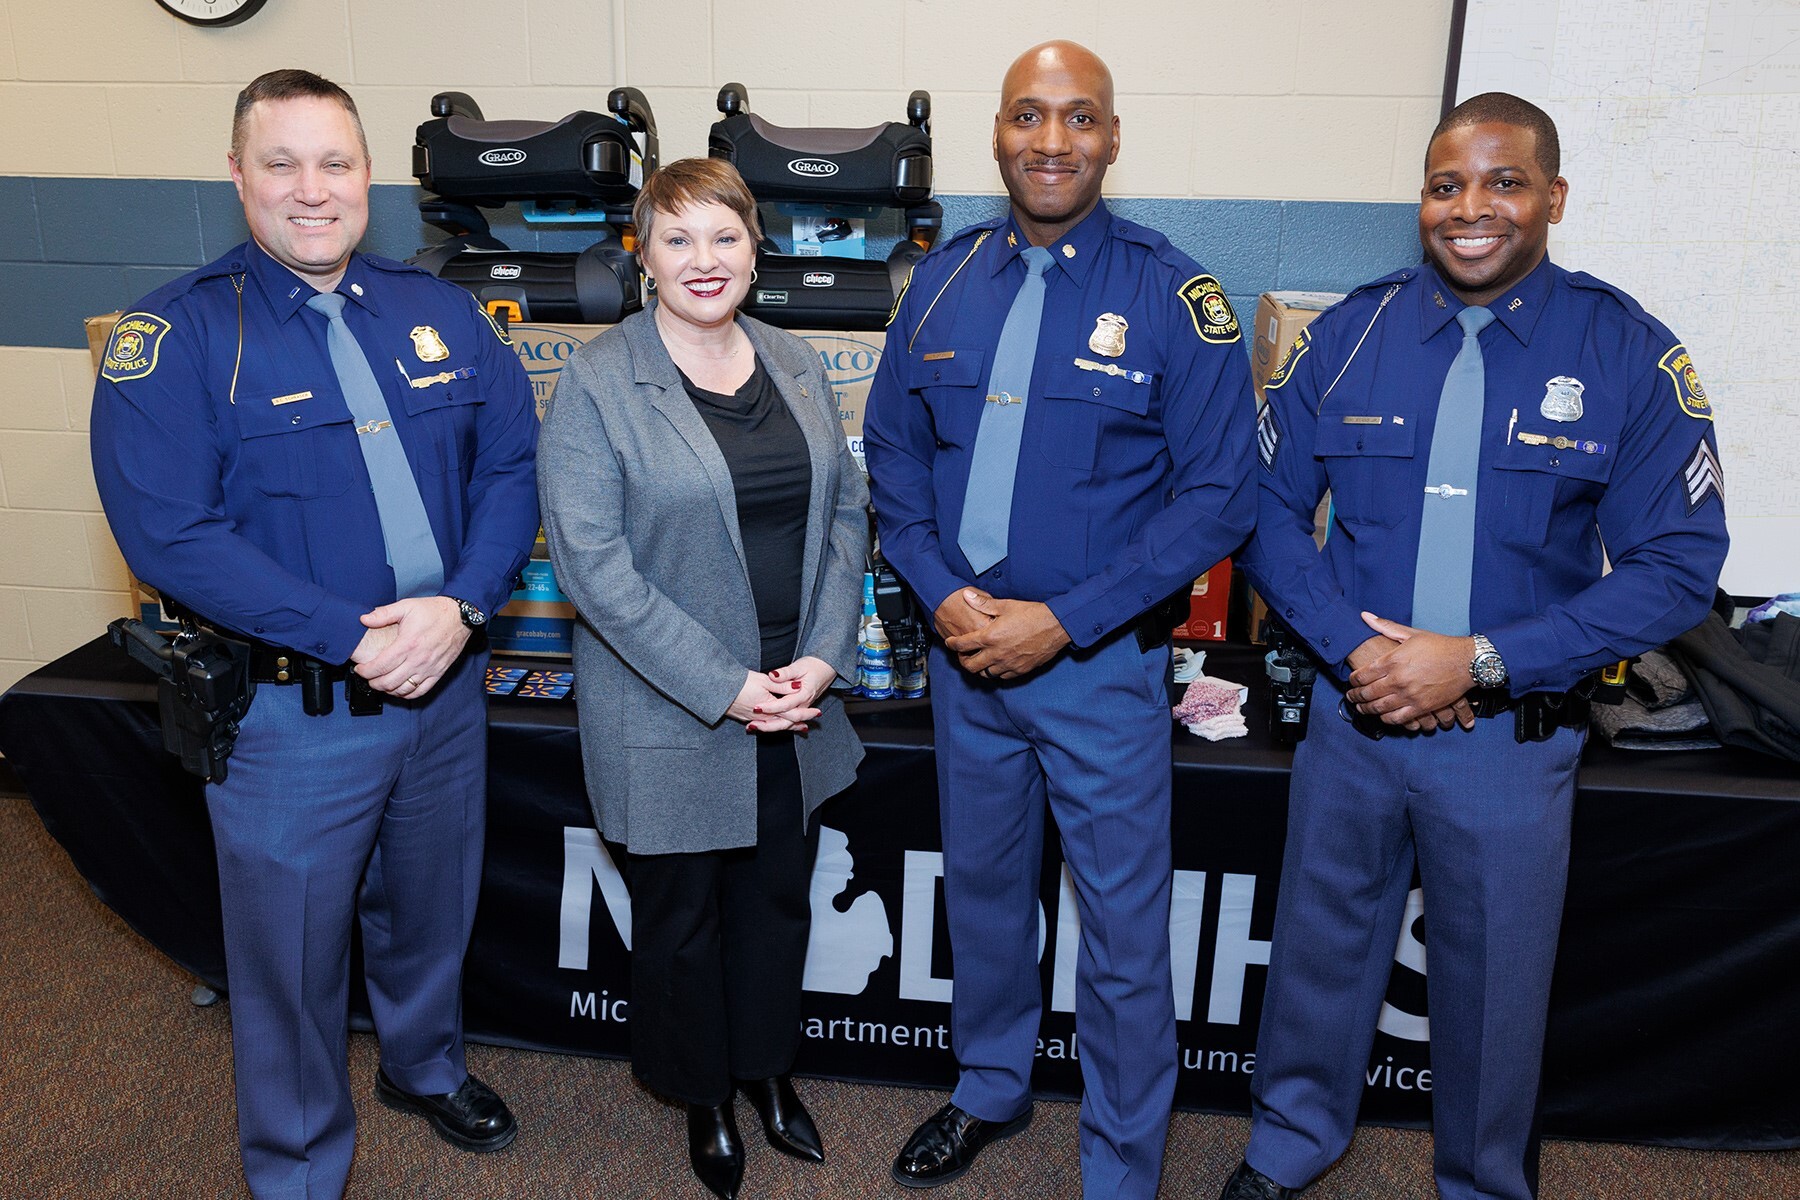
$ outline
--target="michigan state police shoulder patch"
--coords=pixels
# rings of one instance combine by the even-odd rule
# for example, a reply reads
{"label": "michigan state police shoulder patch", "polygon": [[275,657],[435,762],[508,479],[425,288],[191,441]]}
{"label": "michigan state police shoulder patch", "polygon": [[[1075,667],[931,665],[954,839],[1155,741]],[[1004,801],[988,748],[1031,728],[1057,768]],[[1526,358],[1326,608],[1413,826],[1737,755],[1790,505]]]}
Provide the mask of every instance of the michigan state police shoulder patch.
{"label": "michigan state police shoulder patch", "polygon": [[1310,329],[1303,328],[1286,350],[1272,373],[1264,384],[1264,391],[1276,390],[1283,386],[1292,376],[1300,360],[1310,348]]}
{"label": "michigan state police shoulder patch", "polygon": [[160,342],[172,327],[168,321],[151,313],[131,312],[123,315],[113,329],[104,353],[99,374],[115,384],[148,377],[157,367]]}
{"label": "michigan state police shoulder patch", "polygon": [[1691,355],[1679,342],[1663,355],[1658,364],[1672,380],[1680,408],[1689,416],[1710,421],[1713,417],[1712,409],[1691,360]]}
{"label": "michigan state police shoulder patch", "polygon": [[1239,323],[1217,280],[1209,274],[1200,274],[1180,285],[1178,294],[1188,308],[1197,332],[1202,339],[1210,343],[1227,344],[1237,342],[1240,337]]}

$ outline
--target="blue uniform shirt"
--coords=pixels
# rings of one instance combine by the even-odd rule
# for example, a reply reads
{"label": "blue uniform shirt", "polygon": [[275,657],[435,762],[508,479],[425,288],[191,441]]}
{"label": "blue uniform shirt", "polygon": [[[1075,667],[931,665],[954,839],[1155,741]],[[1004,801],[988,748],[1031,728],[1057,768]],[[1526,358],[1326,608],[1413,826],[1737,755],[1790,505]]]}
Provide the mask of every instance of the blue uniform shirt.
{"label": "blue uniform shirt", "polygon": [[1113,216],[1103,204],[1050,248],[1043,316],[1020,446],[1006,560],[977,577],[955,543],[998,334],[1027,273],[1019,256],[1028,243],[1011,218],[966,228],[919,263],[892,320],[865,416],[865,446],[883,553],[931,611],[959,587],[972,583],[997,597],[1046,602],[1076,646],[1088,646],[1192,581],[1244,541],[1255,515],[1250,481],[1254,402],[1235,318],[1216,281],[1158,233]]}
{"label": "blue uniform shirt", "polygon": [[[327,320],[303,306],[316,290],[250,242],[156,291],[120,320],[109,343],[95,390],[90,443],[100,494],[118,545],[138,577],[227,629],[332,662],[347,662],[364,633],[359,616],[396,597],[367,468],[326,347]],[[539,527],[534,466],[537,423],[530,388],[513,350],[468,294],[397,261],[355,254],[337,288],[347,299],[344,315],[376,376],[415,477],[445,566],[444,592],[492,612],[505,601]]]}
{"label": "blue uniform shirt", "polygon": [[[1488,636],[1506,664],[1513,693],[1568,689],[1596,667],[1659,645],[1704,619],[1727,547],[1723,490],[1709,403],[1679,340],[1626,294],[1585,274],[1567,272],[1547,260],[1490,307],[1497,319],[1480,335],[1486,378],[1470,607],[1472,629]],[[1410,623],[1422,505],[1442,500],[1425,494],[1427,468],[1439,394],[1463,336],[1454,319],[1464,305],[1429,265],[1403,270],[1359,289],[1304,329],[1264,388],[1268,403],[1258,423],[1262,471],[1258,529],[1242,565],[1269,602],[1341,677],[1347,654],[1373,634],[1360,611]],[[1315,506],[1329,487],[1335,519],[1323,553],[1312,541]]]}

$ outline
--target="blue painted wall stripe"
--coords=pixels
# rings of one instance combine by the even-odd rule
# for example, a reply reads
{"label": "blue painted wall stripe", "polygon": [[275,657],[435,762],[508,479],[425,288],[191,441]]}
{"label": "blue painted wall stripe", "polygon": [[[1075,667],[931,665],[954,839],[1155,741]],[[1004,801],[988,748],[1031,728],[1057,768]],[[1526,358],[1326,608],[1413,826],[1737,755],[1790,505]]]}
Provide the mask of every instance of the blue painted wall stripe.
{"label": "blue painted wall stripe", "polygon": [[[83,347],[83,317],[127,306],[162,283],[217,257],[247,236],[238,199],[229,181],[16,177],[0,177],[0,269],[15,299],[0,318],[0,345]],[[1280,289],[1343,291],[1419,258],[1414,204],[1384,203],[1124,198],[1108,200],[1117,214],[1159,230],[1218,277],[1245,321],[1262,291]],[[379,184],[371,191],[370,251],[403,260],[442,236],[417,218],[418,189],[413,185]],[[495,233],[514,249],[581,250],[595,240],[591,227],[527,227],[514,207],[492,215]],[[1005,200],[999,196],[941,195],[947,232],[1001,214]],[[871,251],[882,254],[900,232],[897,214],[870,223]]]}

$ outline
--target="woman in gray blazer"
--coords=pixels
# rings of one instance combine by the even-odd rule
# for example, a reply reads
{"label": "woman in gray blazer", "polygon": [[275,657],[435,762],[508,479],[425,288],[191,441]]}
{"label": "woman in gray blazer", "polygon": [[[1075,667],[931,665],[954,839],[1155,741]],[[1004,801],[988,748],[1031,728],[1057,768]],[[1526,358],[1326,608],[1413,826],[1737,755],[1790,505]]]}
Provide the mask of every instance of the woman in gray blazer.
{"label": "woman in gray blazer", "polygon": [[651,173],[634,208],[642,265],[655,285],[657,302],[586,344],[566,365],[541,431],[538,466],[544,525],[558,580],[581,614],[574,643],[586,785],[602,835],[619,845],[632,899],[631,1047],[634,1071],[650,1088],[687,1103],[690,1164],[714,1195],[736,1197],[744,1156],[731,1108],[734,1088],[747,1094],[777,1150],[822,1162],[818,1132],[788,1078],[798,1048],[817,806],[853,782],[862,749],[830,684],[854,682],[862,575],[868,547],[867,486],[847,448],[820,357],[801,340],[735,312],[751,283],[760,229],[753,198],[734,168],[717,159],[682,159]]}

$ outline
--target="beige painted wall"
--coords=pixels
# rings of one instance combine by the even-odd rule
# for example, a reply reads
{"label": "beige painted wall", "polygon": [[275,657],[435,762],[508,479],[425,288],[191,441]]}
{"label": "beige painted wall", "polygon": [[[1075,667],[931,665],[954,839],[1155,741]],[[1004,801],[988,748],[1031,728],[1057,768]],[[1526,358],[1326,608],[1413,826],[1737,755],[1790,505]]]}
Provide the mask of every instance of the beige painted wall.
{"label": "beige painted wall", "polygon": [[[275,66],[305,66],[345,84],[359,98],[380,181],[409,182],[411,138],[433,92],[455,87],[474,94],[491,118],[545,118],[603,105],[607,89],[626,82],[644,89],[656,110],[665,158],[703,152],[718,85],[735,79],[749,86],[753,108],[777,123],[859,125],[900,118],[908,90],[932,91],[939,190],[950,193],[998,193],[988,142],[998,83],[1007,61],[1031,43],[1058,35],[1084,42],[1108,59],[1115,75],[1125,148],[1107,183],[1111,195],[1405,202],[1416,196],[1417,156],[1438,111],[1451,0],[1270,0],[1204,7],[1167,0],[1044,0],[1025,10],[966,0],[757,0],[274,0],[248,24],[224,30],[191,30],[145,0],[0,0],[0,175],[222,179],[231,101],[245,80]],[[101,517],[86,456],[90,376],[85,351],[0,346],[0,687],[84,641],[127,607],[125,570]]]}

